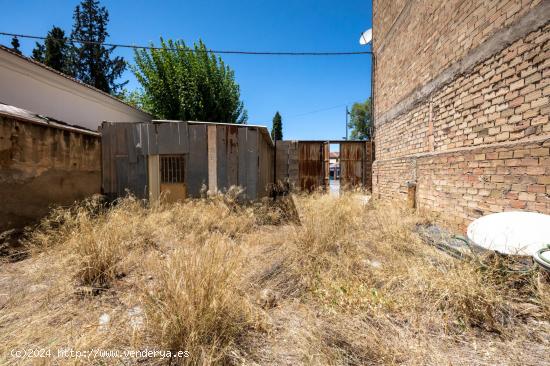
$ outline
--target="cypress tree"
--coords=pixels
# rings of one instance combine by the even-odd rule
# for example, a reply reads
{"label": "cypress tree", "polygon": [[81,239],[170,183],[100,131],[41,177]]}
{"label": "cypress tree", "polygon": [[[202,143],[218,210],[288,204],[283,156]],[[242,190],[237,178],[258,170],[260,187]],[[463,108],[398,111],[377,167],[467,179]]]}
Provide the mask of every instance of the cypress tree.
{"label": "cypress tree", "polygon": [[118,83],[116,81],[122,74],[126,67],[126,63],[122,57],[118,57],[111,58],[111,54],[116,47],[105,47],[103,44],[109,35],[107,31],[107,25],[109,18],[109,14],[106,8],[100,5],[98,0],[83,0],[80,4],[76,6],[73,17],[74,23],[71,38],[76,40],[85,41],[84,43],[74,42],[72,48],[74,64],[74,76],[81,81],[97,88],[111,94],[115,94],[128,82]]}
{"label": "cypress tree", "polygon": [[37,42],[35,47],[32,52],[32,58],[37,61],[41,62],[50,67],[61,72],[73,76],[71,53],[68,41],[63,30],[59,27],[53,26],[51,30],[49,31],[43,45]]}
{"label": "cypress tree", "polygon": [[277,111],[274,117],[273,118],[273,123],[272,127],[271,136],[274,141],[283,139],[282,124],[282,118],[278,111]]}
{"label": "cypress tree", "polygon": [[61,28],[54,26],[48,33],[45,42],[44,64],[54,69],[67,74],[71,74],[71,64],[70,62],[68,42],[64,32]]}
{"label": "cypress tree", "polygon": [[32,51],[32,59],[39,62],[44,63],[45,55],[44,57],[45,51],[45,47],[43,44],[36,42],[35,47]]}
{"label": "cypress tree", "polygon": [[22,54],[19,48],[20,46],[20,45],[19,41],[17,37],[13,37],[11,42],[12,48],[13,51],[19,54]]}

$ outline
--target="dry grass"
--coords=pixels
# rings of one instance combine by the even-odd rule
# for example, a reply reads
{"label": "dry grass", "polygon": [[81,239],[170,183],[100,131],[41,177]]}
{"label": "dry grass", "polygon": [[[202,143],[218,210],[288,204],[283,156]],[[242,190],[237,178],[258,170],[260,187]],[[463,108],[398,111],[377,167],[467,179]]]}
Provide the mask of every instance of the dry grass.
{"label": "dry grass", "polygon": [[[128,349],[187,350],[189,358],[173,359],[172,363],[203,365],[212,364],[290,364],[347,365],[534,364],[542,364],[549,344],[550,295],[548,281],[538,270],[520,274],[503,271],[501,262],[484,258],[484,266],[475,261],[459,261],[424,243],[414,229],[430,220],[417,215],[396,204],[380,203],[366,205],[355,193],[336,198],[325,195],[297,196],[295,208],[291,201],[240,207],[232,194],[178,204],[149,207],[130,197],[106,208],[96,197],[72,208],[55,210],[27,239],[32,256],[24,261],[0,265],[0,364],[30,364],[29,360],[12,358],[10,350],[19,347],[31,348]],[[75,359],[56,357],[55,363],[117,364],[113,359]],[[167,364],[169,360],[157,358],[128,359],[125,363]],[[296,222],[296,208],[301,220]]]}
{"label": "dry grass", "polygon": [[230,351],[240,336],[254,326],[254,313],[249,302],[236,285],[239,281],[239,274],[243,271],[239,250],[225,236],[214,234],[204,244],[187,242],[173,252],[167,262],[158,261],[154,267],[159,275],[157,287],[147,293],[145,300],[145,308],[156,343],[164,349],[175,350],[192,350],[196,363],[205,364],[225,362]]}

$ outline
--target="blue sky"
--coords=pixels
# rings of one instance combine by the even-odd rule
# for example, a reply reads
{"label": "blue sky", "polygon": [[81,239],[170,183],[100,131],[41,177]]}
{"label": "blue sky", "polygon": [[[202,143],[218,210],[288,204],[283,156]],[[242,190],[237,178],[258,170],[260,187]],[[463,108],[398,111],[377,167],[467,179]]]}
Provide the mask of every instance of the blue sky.
{"label": "blue sky", "polygon": [[[215,0],[191,1],[103,1],[110,14],[110,42],[136,44],[158,43],[159,37],[178,39],[191,43],[201,38],[210,49],[265,51],[368,51],[358,43],[360,33],[372,25],[371,1],[298,0],[276,1],[250,0],[228,1]],[[334,57],[241,56],[227,54],[222,58],[235,72],[236,79],[241,88],[241,95],[249,114],[249,123],[271,126],[272,117],[277,110],[283,115],[284,139],[341,139],[345,134],[345,106],[366,99],[370,94],[370,74],[371,60],[369,55]],[[69,34],[72,26],[72,13],[79,0],[38,1],[22,0],[14,1],[0,0],[1,9],[11,9],[0,13],[0,31],[44,36],[53,25],[60,26]],[[20,39],[22,52],[29,56],[34,45],[34,40]],[[133,52],[128,49],[118,49],[114,52],[133,63]],[[129,71],[124,74],[124,80],[129,80],[128,89],[140,87]],[[0,43],[9,45],[10,37],[0,36]]]}

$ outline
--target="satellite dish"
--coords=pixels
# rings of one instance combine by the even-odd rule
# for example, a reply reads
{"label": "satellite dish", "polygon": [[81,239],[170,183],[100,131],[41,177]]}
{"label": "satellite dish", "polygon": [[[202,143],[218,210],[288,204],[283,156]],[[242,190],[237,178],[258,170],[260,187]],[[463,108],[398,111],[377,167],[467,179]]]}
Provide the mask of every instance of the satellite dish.
{"label": "satellite dish", "polygon": [[369,44],[372,40],[372,28],[367,30],[361,34],[359,42],[361,45],[365,45]]}
{"label": "satellite dish", "polygon": [[490,214],[477,219],[468,226],[467,233],[469,239],[476,245],[485,249],[497,251],[502,254],[523,255],[531,256],[550,243],[550,215],[543,214],[532,212],[525,212],[513,211]]}

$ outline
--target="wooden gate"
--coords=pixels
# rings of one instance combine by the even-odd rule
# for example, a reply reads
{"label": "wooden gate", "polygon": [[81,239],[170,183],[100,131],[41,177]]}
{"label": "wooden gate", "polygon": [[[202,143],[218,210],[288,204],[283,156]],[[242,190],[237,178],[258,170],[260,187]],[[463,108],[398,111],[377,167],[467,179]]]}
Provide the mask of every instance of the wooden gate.
{"label": "wooden gate", "polygon": [[367,155],[365,142],[353,142],[349,141],[340,143],[340,170],[341,174],[340,179],[340,189],[344,190],[348,190],[364,186],[364,176],[365,162]]}
{"label": "wooden gate", "polygon": [[300,189],[305,191],[312,192],[320,187],[324,187],[325,174],[324,173],[324,158],[325,142],[305,142],[299,141],[299,179]]}

